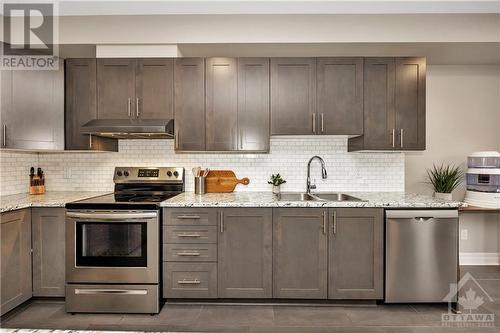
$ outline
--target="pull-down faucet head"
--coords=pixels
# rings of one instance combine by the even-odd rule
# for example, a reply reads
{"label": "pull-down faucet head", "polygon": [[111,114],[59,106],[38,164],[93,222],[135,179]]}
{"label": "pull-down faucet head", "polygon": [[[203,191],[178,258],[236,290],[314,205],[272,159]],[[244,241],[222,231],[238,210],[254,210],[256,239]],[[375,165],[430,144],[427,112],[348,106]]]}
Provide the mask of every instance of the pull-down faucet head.
{"label": "pull-down faucet head", "polygon": [[320,161],[322,169],[322,179],[326,179],[327,177],[327,173],[324,160],[319,156],[315,155],[309,161],[307,167],[307,175],[306,192],[309,193],[311,189],[315,189],[316,187],[315,185],[311,185],[310,178],[310,167],[311,163],[314,159],[318,159]]}

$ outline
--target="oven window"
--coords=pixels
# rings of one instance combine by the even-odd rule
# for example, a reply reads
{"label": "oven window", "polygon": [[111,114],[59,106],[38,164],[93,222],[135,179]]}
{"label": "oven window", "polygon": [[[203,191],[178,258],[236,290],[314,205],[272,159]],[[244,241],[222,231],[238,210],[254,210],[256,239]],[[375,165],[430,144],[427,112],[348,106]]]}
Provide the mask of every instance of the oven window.
{"label": "oven window", "polygon": [[146,223],[110,222],[76,222],[76,266],[107,267],[147,267],[147,234]]}

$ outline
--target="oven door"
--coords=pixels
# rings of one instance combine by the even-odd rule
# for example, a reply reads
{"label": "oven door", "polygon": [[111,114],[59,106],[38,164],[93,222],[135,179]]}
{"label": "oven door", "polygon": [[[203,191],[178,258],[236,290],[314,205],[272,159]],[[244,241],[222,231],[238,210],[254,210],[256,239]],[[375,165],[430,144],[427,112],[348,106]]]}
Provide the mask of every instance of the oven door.
{"label": "oven door", "polygon": [[66,282],[74,283],[159,283],[159,222],[158,211],[68,211],[66,215]]}

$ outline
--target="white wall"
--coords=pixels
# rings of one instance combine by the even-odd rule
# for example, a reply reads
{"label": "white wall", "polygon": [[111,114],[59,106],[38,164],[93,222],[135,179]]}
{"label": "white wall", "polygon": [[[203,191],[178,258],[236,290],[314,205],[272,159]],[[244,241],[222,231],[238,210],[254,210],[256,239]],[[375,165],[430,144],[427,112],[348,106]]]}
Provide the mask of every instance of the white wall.
{"label": "white wall", "polygon": [[195,43],[291,43],[382,42],[500,42],[498,30],[500,23],[500,14],[433,14],[373,15],[365,15],[193,15],[111,16],[80,16],[60,17],[59,22],[59,42],[63,44],[153,44],[163,43],[170,44]]}
{"label": "white wall", "polygon": [[[475,151],[500,150],[500,66],[427,66],[427,89],[426,130],[427,148],[425,152],[406,153],[406,190],[412,192],[432,194],[432,190],[426,183],[426,169],[432,167],[433,163],[453,163],[465,168],[467,155]],[[454,198],[460,200],[464,198],[465,184],[454,193]]]}

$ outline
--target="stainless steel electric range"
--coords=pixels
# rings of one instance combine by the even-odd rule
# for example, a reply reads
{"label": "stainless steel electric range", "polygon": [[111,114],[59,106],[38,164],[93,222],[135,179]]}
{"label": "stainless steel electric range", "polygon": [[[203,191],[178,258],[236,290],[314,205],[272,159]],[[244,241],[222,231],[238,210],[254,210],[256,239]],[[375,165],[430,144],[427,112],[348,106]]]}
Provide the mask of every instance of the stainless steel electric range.
{"label": "stainless steel electric range", "polygon": [[116,167],[114,174],[114,193],[66,204],[66,311],[71,313],[82,312],[145,313],[158,313],[160,296],[160,259],[161,213],[159,203],[184,191],[185,172],[183,168],[160,167],[156,168]]}

